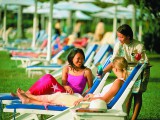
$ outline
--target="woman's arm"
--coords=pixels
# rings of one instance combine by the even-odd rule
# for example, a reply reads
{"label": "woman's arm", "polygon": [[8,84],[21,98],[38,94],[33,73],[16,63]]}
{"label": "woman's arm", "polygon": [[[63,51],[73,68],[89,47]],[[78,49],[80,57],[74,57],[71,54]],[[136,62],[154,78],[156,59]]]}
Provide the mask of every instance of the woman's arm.
{"label": "woman's arm", "polygon": [[113,64],[112,62],[110,63],[104,68],[103,72],[104,74],[112,70]]}
{"label": "woman's arm", "polygon": [[114,81],[114,82],[111,88],[110,89],[104,96],[100,97],[94,97],[89,100],[92,100],[99,99],[103,100],[107,103],[114,97],[121,87],[123,83],[123,81],[121,80],[118,80]]}
{"label": "woman's arm", "polygon": [[86,79],[87,77],[87,81],[88,89],[84,92],[83,96],[85,96],[88,91],[89,91],[93,84],[93,81],[91,69],[87,68],[86,67],[85,74]]}
{"label": "woman's arm", "polygon": [[121,87],[124,82],[124,81],[118,79],[116,80],[115,80],[112,86],[108,92],[102,97],[102,100],[106,101],[107,104],[113,97],[114,97]]}
{"label": "woman's arm", "polygon": [[64,67],[62,71],[62,84],[67,92],[70,94],[73,94],[74,93],[72,88],[69,86],[67,84],[68,72],[69,66],[68,65]]}
{"label": "woman's arm", "polygon": [[68,70],[69,65],[68,67],[68,65],[66,66],[62,69],[62,84],[63,86],[67,85],[67,80],[68,74],[67,76]]}

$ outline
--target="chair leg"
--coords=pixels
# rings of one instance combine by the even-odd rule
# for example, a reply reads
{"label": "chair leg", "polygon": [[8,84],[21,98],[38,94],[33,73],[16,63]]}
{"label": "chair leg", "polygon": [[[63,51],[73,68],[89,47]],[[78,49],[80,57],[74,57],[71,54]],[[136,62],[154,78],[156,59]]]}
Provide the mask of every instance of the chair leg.
{"label": "chair leg", "polygon": [[15,120],[39,120],[38,116],[36,114],[24,113],[25,114],[21,114],[15,118],[17,119]]}

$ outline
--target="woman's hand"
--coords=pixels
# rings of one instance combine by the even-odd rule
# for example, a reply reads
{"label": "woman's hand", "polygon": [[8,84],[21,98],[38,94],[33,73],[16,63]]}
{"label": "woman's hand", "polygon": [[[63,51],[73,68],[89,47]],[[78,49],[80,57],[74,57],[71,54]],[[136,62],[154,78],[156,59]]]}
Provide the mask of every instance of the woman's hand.
{"label": "woman's hand", "polygon": [[78,100],[74,102],[74,106],[76,106],[85,99],[81,98],[79,99]]}
{"label": "woman's hand", "polygon": [[94,94],[88,94],[83,98],[88,99],[89,99],[93,98]]}
{"label": "woman's hand", "polygon": [[98,70],[96,76],[97,77],[100,79],[102,79],[104,75],[104,71],[102,74],[98,74]]}
{"label": "woman's hand", "polygon": [[72,94],[74,94],[73,89],[69,86],[68,85],[64,86],[64,87],[67,93]]}

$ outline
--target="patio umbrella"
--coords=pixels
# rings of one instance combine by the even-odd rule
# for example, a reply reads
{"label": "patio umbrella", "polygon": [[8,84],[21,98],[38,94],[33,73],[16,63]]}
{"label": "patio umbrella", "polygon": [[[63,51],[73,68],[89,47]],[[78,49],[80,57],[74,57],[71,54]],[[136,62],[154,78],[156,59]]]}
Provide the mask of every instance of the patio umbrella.
{"label": "patio umbrella", "polygon": [[102,10],[103,9],[97,6],[92,3],[84,3],[72,2],[68,2],[60,1],[62,2],[58,2],[58,3],[54,5],[54,8],[60,9],[65,10],[63,9],[68,10],[74,10],[72,11],[76,10],[88,12],[97,12]]}
{"label": "patio umbrella", "polygon": [[100,11],[103,9],[97,6],[92,3],[84,3],[70,2],[72,1],[68,2],[60,1],[62,2],[58,2],[58,3],[54,5],[55,8],[65,10],[70,10],[70,14],[68,18],[68,31],[69,33],[67,34],[70,34],[73,27],[72,23],[73,23],[71,18],[72,18],[73,15],[72,15],[74,11],[78,10],[79,11],[91,12],[91,13]]}
{"label": "patio umbrella", "polygon": [[91,3],[96,2],[96,0],[69,0],[73,2],[85,3],[86,2]]}
{"label": "patio umbrella", "polygon": [[[5,42],[6,45],[8,42],[7,40],[6,42],[6,19],[7,9],[7,5],[13,5],[26,6],[35,4],[35,0],[0,0],[0,4],[6,6],[4,8],[4,12],[3,25],[4,35],[3,33],[3,38]],[[18,25],[17,23],[18,32],[17,32],[20,37],[22,34],[22,7],[19,7],[18,14],[18,22],[17,20]]]}
{"label": "patio umbrella", "polygon": [[117,6],[118,4],[122,4],[124,0],[101,0],[101,2],[103,2],[110,3],[115,5],[114,10],[115,12],[113,20],[113,38],[116,39],[116,35],[117,23]]}
{"label": "patio umbrella", "polygon": [[53,0],[50,0],[50,7],[49,16],[48,29],[48,36],[47,49],[47,55],[46,60],[49,61],[51,60],[51,46],[52,32],[52,25],[53,11]]}
{"label": "patio umbrella", "polygon": [[76,11],[75,14],[75,18],[81,20],[90,20],[93,19],[89,16],[85,14],[81,11]]}
{"label": "patio umbrella", "polygon": [[122,4],[124,0],[101,0],[99,1],[104,2],[114,4]]}
{"label": "patio umbrella", "polygon": [[[47,13],[49,14],[47,14],[49,18],[48,25],[48,35],[47,50],[47,55],[46,60],[49,62],[51,59],[51,45],[52,31],[52,25],[53,11],[53,0],[49,0],[51,1],[48,3],[44,3],[42,6],[42,8],[48,8],[50,9],[45,12]],[[39,14],[41,12],[37,10],[36,10]]]}
{"label": "patio umbrella", "polygon": [[135,29],[136,25],[136,17],[139,16],[139,12],[140,14],[139,10],[135,10],[135,9],[134,5],[129,5],[126,7],[124,7],[120,5],[114,5],[116,6],[112,6],[104,9],[103,11],[110,12],[111,14],[115,14],[117,18],[119,14],[120,15],[122,15],[125,19],[129,18],[127,19],[132,19],[132,29],[135,37],[135,33],[136,27]]}

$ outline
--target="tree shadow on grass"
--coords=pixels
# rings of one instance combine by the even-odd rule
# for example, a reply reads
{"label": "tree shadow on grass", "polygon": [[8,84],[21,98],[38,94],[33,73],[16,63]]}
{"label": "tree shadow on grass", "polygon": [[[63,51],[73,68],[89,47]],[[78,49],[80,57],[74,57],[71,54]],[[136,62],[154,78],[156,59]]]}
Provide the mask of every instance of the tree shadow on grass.
{"label": "tree shadow on grass", "polygon": [[158,57],[159,56],[155,57],[151,57],[150,56],[149,61],[158,62],[160,61],[160,56]]}

